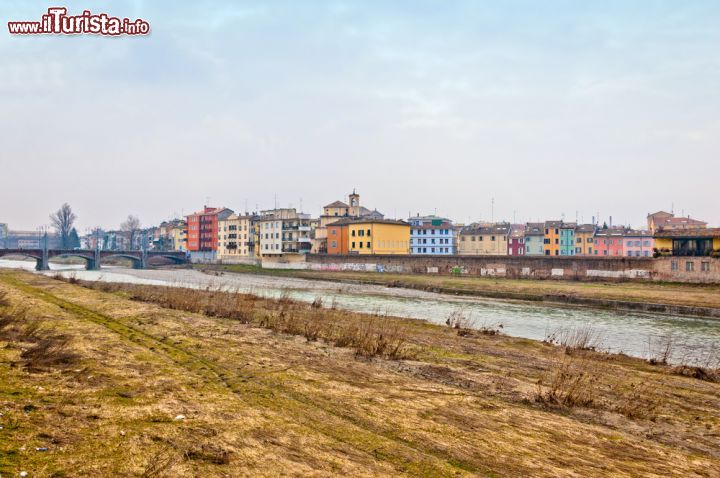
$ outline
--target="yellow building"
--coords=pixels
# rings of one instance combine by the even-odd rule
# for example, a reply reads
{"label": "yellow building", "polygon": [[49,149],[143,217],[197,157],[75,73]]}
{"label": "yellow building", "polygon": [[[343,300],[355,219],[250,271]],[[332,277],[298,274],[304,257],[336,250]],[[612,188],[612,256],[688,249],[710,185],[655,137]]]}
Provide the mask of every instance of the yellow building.
{"label": "yellow building", "polygon": [[654,247],[661,255],[684,256],[707,256],[720,254],[720,228],[699,228],[697,229],[691,229],[661,230],[655,233],[654,238]]}
{"label": "yellow building", "polygon": [[232,262],[233,259],[245,258],[254,256],[255,252],[255,221],[258,217],[249,214],[241,215],[233,214],[228,217],[218,221],[218,238],[217,259]]}
{"label": "yellow building", "polygon": [[501,224],[485,227],[481,227],[464,229],[459,235],[458,248],[458,254],[463,255],[508,255],[508,237],[511,231],[510,224]]}
{"label": "yellow building", "polygon": [[589,256],[594,254],[594,239],[597,228],[592,224],[583,224],[576,227],[574,236],[575,240],[575,255],[585,255]]}
{"label": "yellow building", "polygon": [[348,254],[384,254],[393,255],[410,253],[410,225],[406,221],[379,219],[352,219],[348,218],[332,224],[336,226],[347,227]]}

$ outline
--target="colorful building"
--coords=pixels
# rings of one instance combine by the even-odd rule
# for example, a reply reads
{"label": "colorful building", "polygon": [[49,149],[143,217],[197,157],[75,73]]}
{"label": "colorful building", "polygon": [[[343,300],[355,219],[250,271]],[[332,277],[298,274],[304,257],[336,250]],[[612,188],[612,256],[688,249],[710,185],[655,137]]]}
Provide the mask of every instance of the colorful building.
{"label": "colorful building", "polygon": [[323,213],[319,218],[317,226],[314,230],[314,235],[312,239],[312,246],[311,251],[314,253],[328,253],[328,224],[336,222],[341,219],[346,218],[357,218],[359,217],[377,219],[383,219],[384,215],[375,209],[374,211],[360,205],[360,195],[354,190],[348,197],[348,204],[341,201],[335,201],[323,207]]}
{"label": "colorful building", "polygon": [[203,210],[186,216],[187,230],[187,250],[192,253],[195,252],[202,252],[209,253],[207,259],[217,251],[218,239],[218,221],[230,216],[234,212],[227,208],[217,208],[205,206]]}
{"label": "colorful building", "polygon": [[663,229],[654,234],[654,247],[661,255],[684,256],[708,256],[712,255],[716,256],[720,255],[720,228],[699,228],[694,230],[688,229],[667,230]]}
{"label": "colorful building", "polygon": [[410,253],[416,255],[452,255],[456,253],[456,241],[455,230],[451,220],[435,216],[418,216],[407,219],[410,225]]}
{"label": "colorful building", "polygon": [[524,243],[525,255],[530,256],[543,256],[545,247],[544,240],[545,235],[544,230],[544,223],[527,223],[524,232]]}
{"label": "colorful building", "polygon": [[575,229],[575,255],[580,255],[589,256],[594,255],[594,248],[595,234],[597,230],[597,226],[593,224],[583,224],[577,226]]}
{"label": "colorful building", "polygon": [[563,222],[560,228],[560,246],[559,248],[560,256],[575,256],[575,230],[578,224],[574,223],[565,223]]}
{"label": "colorful building", "polygon": [[654,239],[650,231],[629,230],[625,232],[623,239],[623,254],[628,257],[652,257],[654,248]]}
{"label": "colorful building", "polygon": [[612,257],[619,257],[623,256],[623,241],[626,230],[625,228],[609,228],[600,230],[595,234],[594,245],[594,250],[593,255],[597,256]]}
{"label": "colorful building", "polygon": [[544,254],[550,256],[565,256],[574,255],[575,251],[575,244],[574,231],[577,223],[566,223],[562,220],[558,221],[546,221],[544,233]]}
{"label": "colorful building", "polygon": [[458,244],[458,254],[463,255],[508,255],[508,238],[512,227],[508,224],[500,224],[486,227],[470,227],[464,229],[460,232]]}
{"label": "colorful building", "polygon": [[508,255],[513,256],[521,256],[525,255],[525,225],[512,225],[510,233],[508,239]]}
{"label": "colorful building", "polygon": [[394,255],[410,253],[410,226],[407,222],[398,220],[363,218],[345,218],[328,225],[328,254],[379,254]]}

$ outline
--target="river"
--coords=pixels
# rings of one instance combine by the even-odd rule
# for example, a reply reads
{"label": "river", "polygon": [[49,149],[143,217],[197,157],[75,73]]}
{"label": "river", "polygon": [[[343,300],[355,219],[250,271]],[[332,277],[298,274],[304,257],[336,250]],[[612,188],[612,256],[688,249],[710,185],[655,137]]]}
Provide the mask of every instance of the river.
{"label": "river", "polygon": [[[539,304],[517,301],[462,297],[445,294],[373,285],[359,285],[325,281],[247,274],[230,274],[213,275],[194,270],[178,269],[138,270],[119,267],[108,267],[98,271],[85,271],[83,266],[51,264],[52,271],[44,274],[60,274],[86,280],[200,288],[207,287],[245,292],[267,297],[278,297],[285,293],[294,299],[310,302],[321,296],[324,305],[360,312],[377,313],[425,320],[443,325],[451,314],[462,314],[472,326],[496,328],[511,336],[542,340],[553,334],[560,337],[577,332],[590,332],[598,349],[610,352],[619,352],[642,358],[655,357],[670,343],[670,362],[715,367],[720,366],[720,320],[656,314],[601,310],[590,308]],[[34,270],[35,262],[0,260],[0,266]]]}

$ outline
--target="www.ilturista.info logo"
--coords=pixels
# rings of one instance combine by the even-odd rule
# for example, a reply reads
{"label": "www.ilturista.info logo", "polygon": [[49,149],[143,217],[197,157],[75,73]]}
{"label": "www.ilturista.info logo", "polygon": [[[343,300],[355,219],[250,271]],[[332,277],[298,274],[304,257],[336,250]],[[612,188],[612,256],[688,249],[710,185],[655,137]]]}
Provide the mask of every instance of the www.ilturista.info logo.
{"label": "www.ilturista.info logo", "polygon": [[47,34],[67,34],[71,35],[86,34],[117,36],[124,35],[147,35],[150,31],[150,24],[142,19],[131,20],[127,18],[112,17],[104,13],[94,14],[87,10],[80,15],[74,16],[68,16],[66,7],[54,7],[47,10],[47,14],[43,15],[40,21],[8,21],[8,27],[10,34],[26,35]]}

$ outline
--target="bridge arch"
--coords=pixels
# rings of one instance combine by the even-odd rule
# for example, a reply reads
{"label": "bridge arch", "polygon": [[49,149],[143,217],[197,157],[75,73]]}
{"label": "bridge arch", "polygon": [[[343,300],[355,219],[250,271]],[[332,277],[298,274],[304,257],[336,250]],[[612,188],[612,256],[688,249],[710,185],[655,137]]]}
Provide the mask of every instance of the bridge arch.
{"label": "bridge arch", "polygon": [[53,254],[49,254],[48,261],[55,258],[68,257],[75,257],[80,258],[84,260],[86,265],[85,266],[86,270],[91,270],[95,269],[97,265],[94,257],[87,254],[88,253],[65,251]]}
{"label": "bridge arch", "polygon": [[[111,258],[113,257],[127,259],[131,260],[134,269],[140,269],[144,268],[143,260],[141,256],[127,253],[117,252],[119,253],[109,253],[101,254],[100,259],[100,263],[104,259]],[[98,269],[100,266],[99,262],[97,265]]]}

